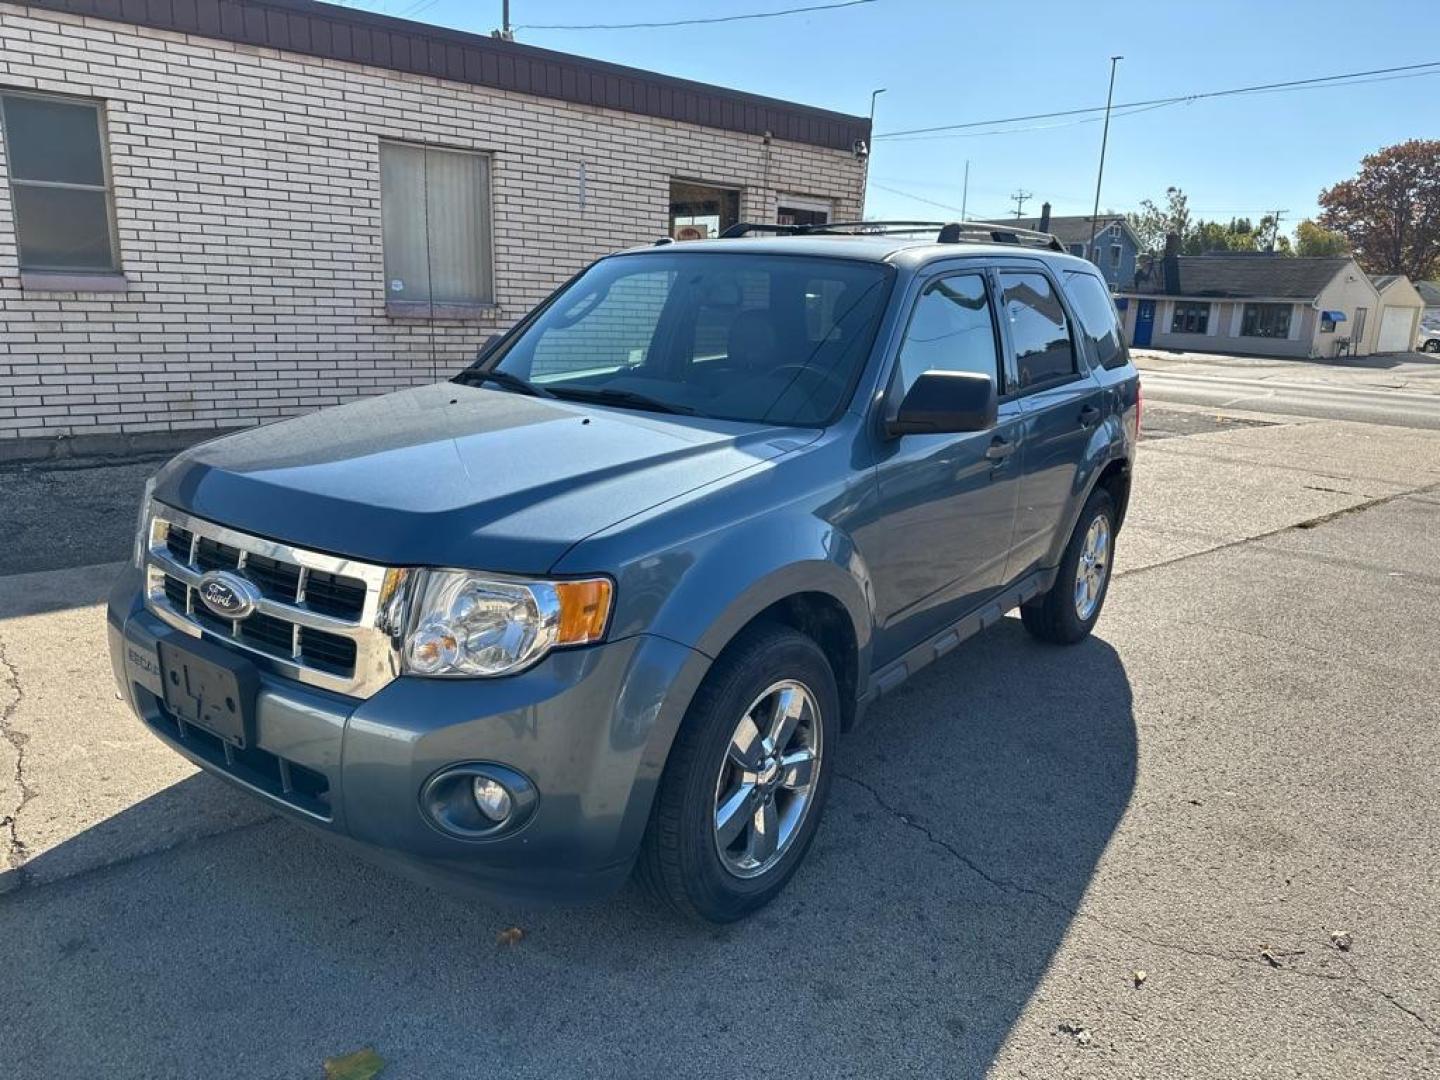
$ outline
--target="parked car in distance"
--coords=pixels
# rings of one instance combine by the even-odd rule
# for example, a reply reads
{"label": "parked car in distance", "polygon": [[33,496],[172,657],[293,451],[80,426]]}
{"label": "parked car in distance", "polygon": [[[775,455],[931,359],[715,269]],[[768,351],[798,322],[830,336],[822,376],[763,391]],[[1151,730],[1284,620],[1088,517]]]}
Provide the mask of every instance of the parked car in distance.
{"label": "parked car in distance", "polygon": [[1107,288],[1090,263],[1057,251],[1049,236],[988,225],[861,224],[812,227],[740,226],[732,239],[648,246],[598,259],[452,379],[220,438],[180,454],[146,488],[133,562],[116,585],[107,616],[114,669],[122,695],[150,730],[189,759],[287,814],[414,874],[509,895],[591,895],[635,874],[681,913],[719,922],[741,918],[775,897],[810,848],[835,773],[836,742],[886,692],[1016,606],[1035,637],[1062,644],[1085,638],[1101,613],[1130,491],[1141,398]]}
{"label": "parked car in distance", "polygon": [[1433,353],[1440,353],[1440,326],[1422,326],[1419,335],[1418,347],[1422,352]]}

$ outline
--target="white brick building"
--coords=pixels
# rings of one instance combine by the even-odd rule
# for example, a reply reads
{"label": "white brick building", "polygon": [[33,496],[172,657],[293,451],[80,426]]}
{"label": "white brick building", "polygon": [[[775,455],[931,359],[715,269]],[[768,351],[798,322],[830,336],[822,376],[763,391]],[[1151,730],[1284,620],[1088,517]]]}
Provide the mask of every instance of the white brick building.
{"label": "white brick building", "polygon": [[865,164],[851,148],[870,134],[865,120],[480,37],[302,0],[46,0],[25,4],[0,2],[0,395],[0,460],[71,436],[83,444],[240,426],[445,376],[583,264],[604,252],[665,235],[711,234],[731,221],[859,217]]}

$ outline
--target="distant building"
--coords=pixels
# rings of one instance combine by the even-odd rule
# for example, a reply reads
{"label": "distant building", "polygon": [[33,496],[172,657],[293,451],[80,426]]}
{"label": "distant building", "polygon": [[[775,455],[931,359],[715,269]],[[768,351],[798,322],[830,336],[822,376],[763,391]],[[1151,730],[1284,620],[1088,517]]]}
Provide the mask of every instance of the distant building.
{"label": "distant building", "polygon": [[1351,257],[1293,257],[1262,253],[1234,253],[1193,256],[1178,256],[1173,238],[1168,255],[1146,261],[1131,284],[1117,291],[1128,340],[1133,346],[1302,358],[1407,351],[1414,347],[1422,306],[1421,297],[1402,275],[1377,286]]}
{"label": "distant building", "polygon": [[738,220],[811,222],[861,217],[868,120],[519,44],[310,0],[35,0],[0,5],[0,459],[23,455],[25,440],[99,436],[109,440],[248,425],[449,375],[583,265],[608,251],[665,237],[713,236]]}
{"label": "distant building", "polygon": [[1424,304],[1424,310],[1422,318],[1423,325],[1429,329],[1440,330],[1440,281],[1432,281],[1426,280],[1413,283]]}
{"label": "distant building", "polygon": [[1052,234],[1070,254],[1088,258],[1099,270],[1113,289],[1134,279],[1141,245],[1138,237],[1123,215],[1103,214],[1094,219],[1094,241],[1092,245],[1092,218],[1088,216],[1050,216],[1047,203],[1040,217],[1029,217],[997,219],[989,223],[1032,229]]}

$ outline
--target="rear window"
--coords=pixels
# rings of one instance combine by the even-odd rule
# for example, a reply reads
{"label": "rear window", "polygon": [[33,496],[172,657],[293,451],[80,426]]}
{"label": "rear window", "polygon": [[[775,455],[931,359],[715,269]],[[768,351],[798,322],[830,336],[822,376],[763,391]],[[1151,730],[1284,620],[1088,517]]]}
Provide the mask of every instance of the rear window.
{"label": "rear window", "polygon": [[1101,365],[1108,369],[1123,366],[1127,358],[1123,347],[1118,315],[1108,290],[1098,278],[1088,273],[1071,272],[1066,274],[1064,286],[1085,335],[1090,340]]}

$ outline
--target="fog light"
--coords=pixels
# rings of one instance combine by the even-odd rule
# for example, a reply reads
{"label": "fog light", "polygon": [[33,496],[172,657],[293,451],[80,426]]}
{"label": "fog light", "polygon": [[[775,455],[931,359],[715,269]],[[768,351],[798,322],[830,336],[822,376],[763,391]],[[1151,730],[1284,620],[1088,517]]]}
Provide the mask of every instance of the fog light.
{"label": "fog light", "polygon": [[472,786],[474,799],[483,815],[496,824],[502,823],[510,816],[513,804],[509,792],[498,781],[486,776],[475,776]]}
{"label": "fog light", "polygon": [[489,762],[465,762],[447,766],[430,777],[420,790],[420,807],[426,819],[439,830],[453,837],[468,840],[491,840],[510,835],[524,827],[534,814],[540,796],[533,783],[513,767]]}

